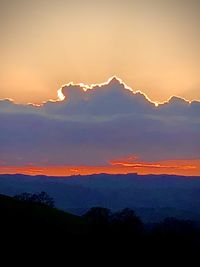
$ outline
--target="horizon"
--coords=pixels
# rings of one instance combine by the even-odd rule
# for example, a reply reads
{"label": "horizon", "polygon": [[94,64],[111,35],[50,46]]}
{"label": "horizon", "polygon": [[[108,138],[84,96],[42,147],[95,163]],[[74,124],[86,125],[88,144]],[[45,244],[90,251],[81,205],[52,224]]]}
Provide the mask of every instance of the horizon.
{"label": "horizon", "polygon": [[199,179],[200,177],[200,175],[190,175],[192,176],[177,174],[164,174],[166,173],[158,174],[149,173],[147,174],[140,174],[131,172],[129,173],[106,173],[103,172],[99,173],[84,174],[80,174],[62,175],[56,175],[38,174],[19,173],[0,173],[0,177],[11,176],[24,176],[36,178],[39,177],[45,177],[50,178],[63,179],[83,177],[88,177],[99,176],[99,177],[103,175],[108,176],[136,176],[147,177],[149,176],[158,177],[162,179],[164,175],[164,177],[175,177],[179,178],[179,177],[191,179]]}

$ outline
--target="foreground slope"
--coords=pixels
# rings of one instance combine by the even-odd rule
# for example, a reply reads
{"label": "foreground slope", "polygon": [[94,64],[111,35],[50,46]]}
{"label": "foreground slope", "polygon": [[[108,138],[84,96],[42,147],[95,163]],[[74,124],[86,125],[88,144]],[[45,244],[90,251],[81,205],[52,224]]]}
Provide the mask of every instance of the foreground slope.
{"label": "foreground slope", "polygon": [[104,208],[94,208],[83,217],[78,217],[41,204],[21,201],[0,194],[0,211],[1,215],[0,228],[1,244],[9,249],[13,248],[24,255],[24,248],[34,253],[41,247],[43,253],[46,249],[53,252],[57,251],[61,252],[66,256],[75,255],[75,259],[80,256],[81,251],[86,257],[95,256],[106,257],[106,255],[116,258],[116,253],[125,256],[136,256],[138,251],[144,253],[157,251],[167,253],[187,252],[191,251],[193,254],[198,252],[200,247],[200,227],[193,222],[187,221],[181,221],[174,219],[169,219],[159,224],[156,224],[150,229],[143,224],[137,216],[130,210],[119,212],[106,214]]}
{"label": "foreground slope", "polygon": [[32,238],[36,236],[42,238],[46,237],[63,236],[61,235],[69,236],[73,236],[78,234],[82,234],[84,230],[84,223],[81,218],[76,216],[41,204],[22,201],[4,195],[0,195],[1,236],[1,238],[4,234],[8,237],[28,238]]}

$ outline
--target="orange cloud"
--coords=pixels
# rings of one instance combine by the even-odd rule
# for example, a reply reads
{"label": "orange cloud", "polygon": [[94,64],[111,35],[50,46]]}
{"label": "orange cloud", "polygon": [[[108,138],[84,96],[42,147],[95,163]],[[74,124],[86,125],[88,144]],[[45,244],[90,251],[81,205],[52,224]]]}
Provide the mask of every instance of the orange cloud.
{"label": "orange cloud", "polygon": [[111,159],[110,164],[116,166],[116,165],[120,166],[136,168],[144,168],[151,169],[149,168],[156,169],[165,169],[184,170],[192,170],[197,169],[200,163],[200,161],[199,159],[195,160],[167,160],[163,161],[147,162],[142,162],[138,161],[137,157],[135,156],[131,157],[130,157],[123,159],[116,160],[112,160]]}

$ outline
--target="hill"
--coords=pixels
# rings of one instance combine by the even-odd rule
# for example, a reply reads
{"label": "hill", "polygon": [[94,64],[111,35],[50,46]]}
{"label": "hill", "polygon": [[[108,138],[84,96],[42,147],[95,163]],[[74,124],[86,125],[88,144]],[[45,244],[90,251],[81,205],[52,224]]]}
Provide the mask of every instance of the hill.
{"label": "hill", "polygon": [[24,192],[28,192],[32,193],[44,191],[54,198],[55,202],[57,208],[80,215],[87,211],[90,208],[94,206],[100,206],[115,210],[122,209],[128,207],[134,209],[144,222],[157,222],[166,217],[173,216],[182,219],[200,220],[200,177],[190,177],[170,175],[147,175],[143,176],[135,174],[119,175],[112,175],[104,174],[84,176],[58,177],[36,176],[18,175],[0,175],[0,193],[12,196]]}
{"label": "hill", "polygon": [[63,251],[64,255],[70,256],[74,255],[76,259],[81,252],[86,256],[95,255],[98,257],[99,253],[105,258],[108,253],[111,258],[116,256],[116,252],[125,255],[136,255],[139,251],[143,253],[158,251],[168,251],[168,253],[188,251],[195,253],[199,252],[200,242],[199,244],[200,230],[198,225],[191,221],[182,221],[174,219],[167,219],[161,223],[152,225],[151,227],[142,223],[132,210],[128,209],[114,213],[110,213],[107,209],[99,207],[93,208],[84,217],[79,217],[42,204],[18,200],[4,195],[0,195],[0,228],[1,244],[10,251],[16,250],[20,253],[26,251],[38,251],[39,247],[42,252],[46,251],[54,253]]}
{"label": "hill", "polygon": [[26,237],[27,241],[29,239],[38,238],[40,239],[60,237],[64,236],[71,237],[85,233],[86,229],[84,221],[79,217],[59,210],[55,208],[48,207],[48,206],[36,203],[30,203],[25,201],[21,201],[14,198],[3,195],[0,195],[0,202],[1,230],[1,237],[4,236],[7,238],[11,237],[13,239],[17,240]]}

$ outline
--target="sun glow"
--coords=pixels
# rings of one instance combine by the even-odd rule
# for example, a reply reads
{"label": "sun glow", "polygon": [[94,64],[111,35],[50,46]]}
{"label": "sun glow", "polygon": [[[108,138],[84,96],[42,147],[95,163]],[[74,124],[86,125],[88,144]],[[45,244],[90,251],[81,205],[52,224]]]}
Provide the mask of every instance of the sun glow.
{"label": "sun glow", "polygon": [[62,92],[62,88],[60,88],[57,92],[58,97],[60,101],[63,101],[65,98],[64,94]]}

